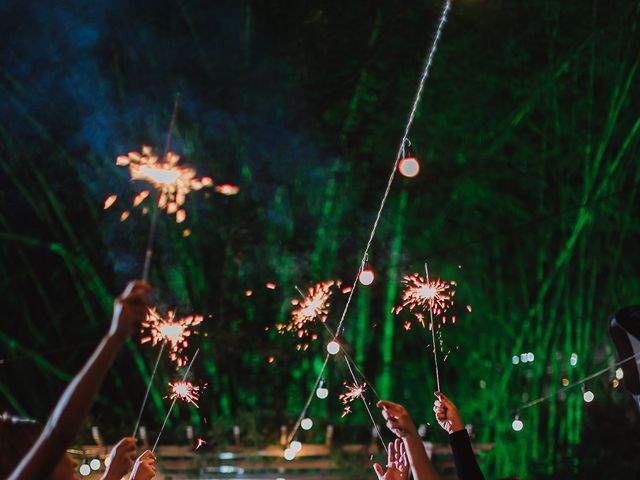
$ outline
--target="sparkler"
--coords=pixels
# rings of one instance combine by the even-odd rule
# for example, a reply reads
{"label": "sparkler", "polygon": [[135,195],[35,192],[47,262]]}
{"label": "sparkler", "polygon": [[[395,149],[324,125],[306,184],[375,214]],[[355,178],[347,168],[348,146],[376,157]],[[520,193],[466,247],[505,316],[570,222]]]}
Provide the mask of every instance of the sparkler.
{"label": "sparkler", "polygon": [[425,279],[416,272],[412,275],[405,276],[402,281],[405,286],[405,290],[402,297],[402,304],[394,309],[394,313],[398,314],[406,307],[413,313],[422,325],[425,326],[423,314],[413,312],[416,309],[427,311],[436,316],[443,314],[454,304],[453,297],[455,294],[455,282],[447,282],[439,279],[433,280]]}
{"label": "sparkler", "polygon": [[[163,423],[155,442],[153,447],[151,451],[154,453],[164,429],[167,421],[178,398],[178,396],[175,397],[172,397],[172,402]],[[198,356],[200,349],[197,349],[192,358],[185,372],[181,381],[175,383],[187,383],[186,379],[197,356]],[[181,387],[182,392],[189,389],[184,389]],[[195,398],[197,401],[197,394]],[[193,404],[197,407],[195,403]],[[193,393],[193,389],[191,392]]]}
{"label": "sparkler", "polygon": [[359,398],[363,398],[366,389],[367,383],[365,382],[359,386],[355,380],[352,386],[348,385],[345,381],[345,386],[347,390],[343,393],[338,396],[340,400],[344,406],[343,417],[351,413],[351,403],[355,400]]}
{"label": "sparkler", "polygon": [[190,382],[186,381],[179,381],[167,384],[173,389],[169,397],[171,400],[179,399],[192,404],[197,408],[199,408],[198,404],[197,404],[200,387]]}
{"label": "sparkler", "polygon": [[168,311],[166,318],[159,314],[155,307],[148,309],[147,315],[145,321],[141,323],[143,330],[148,329],[148,334],[141,338],[141,344],[151,342],[153,346],[165,342],[170,346],[169,354],[169,358],[177,364],[178,368],[185,364],[187,359],[182,353],[185,348],[188,347],[188,339],[194,332],[190,327],[196,326],[202,323],[205,318],[201,315],[191,315],[175,320],[175,311]]}
{"label": "sparkler", "polygon": [[197,450],[202,447],[202,446],[207,445],[208,442],[207,442],[201,438],[198,438],[197,440],[197,444],[195,448],[195,450]]}
{"label": "sparkler", "polygon": [[309,325],[319,319],[323,323],[326,321],[330,305],[329,301],[332,294],[331,288],[335,285],[339,285],[339,282],[331,281],[327,281],[319,283],[308,289],[308,294],[305,296],[301,290],[300,293],[303,298],[301,301],[296,301],[297,308],[292,311],[290,323],[276,325],[277,329],[280,333],[294,331],[299,338],[310,336]]}
{"label": "sparkler", "polygon": [[[130,152],[126,155],[119,155],[116,160],[116,165],[129,168],[131,179],[149,183],[157,190],[157,207],[169,214],[174,214],[177,223],[181,223],[186,217],[186,213],[183,208],[187,195],[192,191],[213,186],[213,180],[209,177],[196,178],[196,170],[191,167],[178,165],[181,156],[168,150],[161,161],[153,152],[152,147],[144,145],[141,152]],[[134,207],[138,206],[149,196],[149,192],[144,190],[135,197],[133,203]]]}
{"label": "sparkler", "polygon": [[202,315],[193,315],[185,317],[175,321],[175,311],[169,311],[166,318],[162,317],[155,308],[149,308],[145,320],[141,325],[143,328],[142,333],[148,328],[148,335],[141,338],[141,344],[151,342],[154,347],[160,342],[161,346],[150,378],[147,387],[132,436],[135,438],[141,419],[159,363],[166,345],[170,346],[169,356],[170,360],[176,362],[178,368],[183,365],[187,360],[186,356],[182,355],[183,350],[188,346],[188,339],[194,332],[189,328],[198,325],[203,322],[204,318]]}

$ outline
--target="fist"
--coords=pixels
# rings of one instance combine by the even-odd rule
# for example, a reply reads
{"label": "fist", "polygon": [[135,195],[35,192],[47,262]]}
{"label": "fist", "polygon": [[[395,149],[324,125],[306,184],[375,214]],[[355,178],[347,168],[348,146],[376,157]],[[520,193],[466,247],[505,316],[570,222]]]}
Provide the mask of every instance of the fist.
{"label": "fist", "polygon": [[156,474],[156,457],[150,450],[146,450],[143,454],[139,456],[134,465],[130,480],[148,480],[154,478]]}
{"label": "fist", "polygon": [[136,455],[136,440],[132,437],[125,437],[118,442],[113,448],[110,454],[110,462],[104,475],[102,480],[120,480],[131,468],[133,466]]}

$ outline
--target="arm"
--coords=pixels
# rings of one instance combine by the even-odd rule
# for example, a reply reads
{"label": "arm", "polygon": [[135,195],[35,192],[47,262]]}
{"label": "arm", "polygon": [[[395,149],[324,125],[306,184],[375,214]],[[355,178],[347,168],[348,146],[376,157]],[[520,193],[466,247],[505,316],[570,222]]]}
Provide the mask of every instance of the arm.
{"label": "arm", "polygon": [[413,476],[414,480],[439,480],[440,478],[437,472],[433,466],[425,450],[424,445],[410,416],[405,408],[401,405],[386,401],[381,401],[377,405],[382,408],[382,415],[387,421],[387,427],[402,440],[405,448]]}
{"label": "arm", "polygon": [[440,392],[436,392],[437,399],[434,404],[434,410],[438,422],[444,430],[448,432],[457,473],[460,480],[485,480],[483,473],[480,469],[471,445],[470,439],[464,425],[457,407],[444,395]]}
{"label": "arm", "polygon": [[145,318],[147,299],[150,288],[145,282],[131,282],[120,297],[115,300],[112,323],[109,330],[83,368],[76,376],[63,393],[37,441],[9,478],[13,480],[24,480],[47,478],[79,431],[92,404],[96,394],[114,358],[126,339],[131,335],[135,326]]}

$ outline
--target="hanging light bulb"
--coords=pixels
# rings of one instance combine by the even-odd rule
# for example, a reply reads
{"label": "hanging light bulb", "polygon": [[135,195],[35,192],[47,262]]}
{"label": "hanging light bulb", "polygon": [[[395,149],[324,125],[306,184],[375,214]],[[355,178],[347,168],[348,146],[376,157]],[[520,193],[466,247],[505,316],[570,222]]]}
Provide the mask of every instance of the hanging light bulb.
{"label": "hanging light bulb", "polygon": [[91,469],[89,465],[85,463],[84,463],[80,466],[79,471],[79,473],[83,476],[87,476],[91,473]]}
{"label": "hanging light bulb", "polygon": [[418,162],[413,153],[409,140],[407,139],[408,146],[403,146],[402,158],[398,164],[398,169],[400,173],[404,176],[408,178],[412,178],[418,175],[420,168],[419,162]]}
{"label": "hanging light bulb", "polygon": [[323,378],[320,382],[318,387],[316,391],[316,394],[319,399],[324,399],[328,397],[329,392],[325,385],[325,382]]}
{"label": "hanging light bulb", "polygon": [[285,460],[290,461],[296,458],[296,452],[290,447],[286,449],[284,451],[284,456]]}
{"label": "hanging light bulb", "polygon": [[522,430],[524,426],[523,422],[522,421],[519,416],[520,415],[516,415],[514,420],[512,423],[512,427],[514,431],[518,432]]}
{"label": "hanging light bulb", "polygon": [[300,452],[302,448],[302,443],[299,441],[295,440],[291,442],[289,448],[295,452],[293,453],[297,453]]}
{"label": "hanging light bulb", "polygon": [[328,353],[332,355],[336,355],[340,350],[340,345],[337,341],[333,340],[328,343],[326,348],[327,348]]}
{"label": "hanging light bulb", "polygon": [[358,278],[361,284],[367,286],[372,284],[374,280],[375,276],[373,271],[370,266],[368,260],[362,268]]}
{"label": "hanging light bulb", "polygon": [[588,390],[586,390],[583,394],[583,398],[585,402],[589,403],[593,401],[595,397],[594,393],[592,391]]}
{"label": "hanging light bulb", "polygon": [[304,430],[310,430],[313,426],[313,422],[311,418],[304,418],[301,422],[301,428]]}
{"label": "hanging light bulb", "polygon": [[99,470],[101,467],[101,463],[99,459],[97,458],[95,458],[91,460],[89,464],[90,468],[95,471]]}

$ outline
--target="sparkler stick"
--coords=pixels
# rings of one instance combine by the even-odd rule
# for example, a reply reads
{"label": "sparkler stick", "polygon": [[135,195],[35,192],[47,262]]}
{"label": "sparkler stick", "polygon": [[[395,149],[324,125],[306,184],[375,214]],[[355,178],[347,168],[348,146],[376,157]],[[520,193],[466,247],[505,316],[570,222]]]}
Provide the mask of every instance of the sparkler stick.
{"label": "sparkler stick", "polygon": [[[437,387],[437,391],[440,391],[440,381],[438,363],[437,351],[435,333],[435,326],[433,318],[433,308],[429,308],[430,318],[430,323],[432,336],[434,361],[436,378]],[[425,271],[427,283],[431,282],[430,281],[429,276],[428,267],[427,263],[425,261]]]}
{"label": "sparkler stick", "polygon": [[142,415],[147,402],[148,398],[154,378],[158,368],[159,362],[161,358],[164,349],[165,343],[163,342],[159,350],[157,358],[155,363],[154,368],[150,377],[144,397],[134,429],[132,436],[135,438],[140,424]]}
{"label": "sparkler stick", "polygon": [[[153,245],[157,221],[159,213],[158,202],[158,195],[157,191],[154,195],[153,207],[153,211],[151,219],[150,228],[148,237],[142,276],[142,280],[146,282],[148,278],[151,260],[153,253]],[[173,110],[168,131],[164,154],[165,158],[169,151],[171,140],[172,132],[175,126],[180,94],[176,93]]]}
{"label": "sparkler stick", "polygon": [[[164,420],[160,431],[151,451],[154,453],[157,446],[160,438],[166,425],[166,423],[177,400],[177,396],[172,402],[166,416]],[[182,379],[183,383],[185,381],[198,354],[200,350],[199,347],[194,354],[188,366]]]}
{"label": "sparkler stick", "polygon": [[[385,442],[382,436],[378,425],[374,419],[370,409],[367,403],[366,399],[363,394],[359,395],[363,402],[365,406],[367,412],[374,428],[383,447],[386,453],[388,453],[387,447]],[[357,385],[357,381],[354,373],[350,363],[347,356],[344,356],[345,361],[353,379],[355,384]]]}

